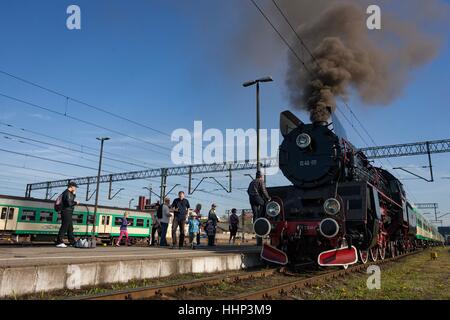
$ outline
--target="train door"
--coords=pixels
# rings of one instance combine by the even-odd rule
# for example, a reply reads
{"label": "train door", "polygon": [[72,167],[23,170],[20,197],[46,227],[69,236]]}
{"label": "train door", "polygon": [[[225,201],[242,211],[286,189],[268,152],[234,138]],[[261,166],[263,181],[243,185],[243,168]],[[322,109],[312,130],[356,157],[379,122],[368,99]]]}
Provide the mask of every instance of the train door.
{"label": "train door", "polygon": [[111,233],[112,225],[112,216],[108,215],[101,214],[100,216],[100,220],[99,233]]}
{"label": "train door", "polygon": [[0,207],[0,231],[2,231],[6,230],[6,225],[7,217],[9,212],[9,208],[7,207],[2,207],[4,206]]}
{"label": "train door", "polygon": [[7,217],[5,230],[15,230],[17,226],[18,208],[13,207],[9,207],[9,211]]}
{"label": "train door", "polygon": [[17,221],[18,209],[14,207],[0,207],[0,231],[11,230],[15,230],[17,223]]}

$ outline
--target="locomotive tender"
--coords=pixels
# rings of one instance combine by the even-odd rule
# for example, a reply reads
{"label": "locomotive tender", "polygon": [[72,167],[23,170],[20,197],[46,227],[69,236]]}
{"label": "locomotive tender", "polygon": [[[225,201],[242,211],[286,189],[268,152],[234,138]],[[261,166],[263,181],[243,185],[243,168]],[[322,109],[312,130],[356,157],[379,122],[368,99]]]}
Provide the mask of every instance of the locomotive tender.
{"label": "locomotive tender", "polygon": [[264,244],[261,254],[262,258],[268,261],[284,265],[289,263],[295,266],[313,264],[324,266],[347,266],[359,260],[366,264],[369,258],[373,261],[400,254],[421,247],[443,243],[443,238],[431,224],[408,202],[401,182],[386,170],[373,166],[364,154],[343,138],[339,138],[331,129],[327,122],[304,123],[289,111],[280,114],[280,130],[284,139],[279,149],[279,168],[292,185],[267,188],[272,200],[266,205],[266,216],[255,220],[254,227],[257,236],[270,236],[270,244]]}

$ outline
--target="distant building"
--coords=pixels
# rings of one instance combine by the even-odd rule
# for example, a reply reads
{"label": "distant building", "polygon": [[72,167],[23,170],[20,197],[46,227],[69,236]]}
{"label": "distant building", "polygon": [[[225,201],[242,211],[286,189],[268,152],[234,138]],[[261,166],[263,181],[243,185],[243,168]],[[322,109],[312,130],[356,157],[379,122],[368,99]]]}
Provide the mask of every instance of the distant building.
{"label": "distant building", "polygon": [[442,234],[446,240],[446,243],[449,244],[450,242],[450,226],[446,226],[448,227],[438,227],[438,232]]}

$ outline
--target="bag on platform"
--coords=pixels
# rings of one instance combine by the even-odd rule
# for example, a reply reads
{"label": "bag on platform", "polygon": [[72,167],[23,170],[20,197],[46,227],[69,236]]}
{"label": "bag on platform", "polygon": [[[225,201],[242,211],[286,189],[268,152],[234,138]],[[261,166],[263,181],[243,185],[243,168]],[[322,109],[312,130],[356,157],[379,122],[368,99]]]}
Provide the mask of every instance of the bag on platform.
{"label": "bag on platform", "polygon": [[75,242],[74,247],[77,248],[94,248],[95,246],[95,242],[93,242],[89,239],[81,239],[81,238]]}
{"label": "bag on platform", "polygon": [[164,206],[160,205],[157,210],[157,217],[158,219],[162,219],[163,215],[163,207]]}
{"label": "bag on platform", "polygon": [[62,200],[63,196],[61,193],[56,200],[54,204],[54,208],[56,212],[60,212],[62,209]]}

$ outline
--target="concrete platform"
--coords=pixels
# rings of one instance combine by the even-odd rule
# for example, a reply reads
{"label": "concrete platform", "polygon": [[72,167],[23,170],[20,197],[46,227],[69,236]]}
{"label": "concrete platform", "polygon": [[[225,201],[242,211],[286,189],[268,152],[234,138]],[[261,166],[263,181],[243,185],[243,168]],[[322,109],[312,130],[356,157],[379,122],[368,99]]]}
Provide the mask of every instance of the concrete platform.
{"label": "concrete platform", "polygon": [[83,287],[122,282],[133,280],[165,277],[176,274],[197,273],[212,273],[220,271],[237,270],[256,266],[262,263],[259,258],[260,248],[253,246],[222,246],[212,247],[201,246],[195,250],[146,247],[98,247],[94,249],[61,248],[51,247],[26,247],[22,248],[0,247],[0,297],[17,296],[34,293],[65,289],[79,289]]}

